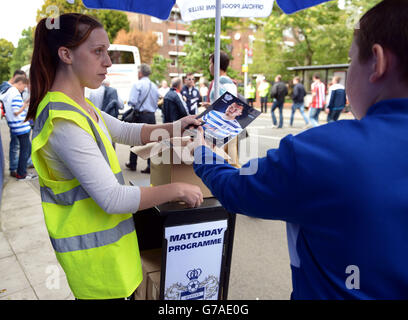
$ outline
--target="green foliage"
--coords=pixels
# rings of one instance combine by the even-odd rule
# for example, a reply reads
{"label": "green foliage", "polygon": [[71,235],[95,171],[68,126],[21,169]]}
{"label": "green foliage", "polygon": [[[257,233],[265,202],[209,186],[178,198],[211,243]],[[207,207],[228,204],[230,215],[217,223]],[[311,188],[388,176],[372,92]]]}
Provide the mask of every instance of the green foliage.
{"label": "green foliage", "polygon": [[[40,10],[37,11],[37,21],[43,18],[58,14],[61,14],[73,12],[85,14],[93,16],[99,20],[103,25],[108,34],[110,42],[113,42],[119,30],[123,29],[129,32],[129,22],[125,13],[120,11],[112,10],[105,10],[101,9],[99,10],[89,9],[84,6],[81,0],[76,0],[74,4],[70,4],[65,0],[45,0],[45,2]],[[54,6],[55,8],[51,7]]]}
{"label": "green foliage", "polygon": [[10,71],[9,66],[13,54],[14,48],[13,44],[5,39],[0,39],[0,81],[4,81],[9,80],[9,75]]}
{"label": "green foliage", "polygon": [[112,10],[98,10],[97,18],[98,18],[100,22],[104,25],[104,27],[108,34],[110,41],[112,44],[118,32],[123,29],[129,32],[130,27],[129,22],[127,18],[127,15],[123,12]]}
{"label": "green foliage", "polygon": [[[183,50],[187,55],[179,58],[184,72],[196,72],[203,73],[203,75],[206,79],[210,79],[211,77],[209,70],[209,58],[215,49],[215,39],[214,35],[215,31],[215,19],[202,19],[198,20],[192,21],[188,29],[193,36],[192,38],[192,42],[185,45]],[[225,35],[228,31],[233,29],[235,25],[239,22],[239,18],[223,18],[221,24],[221,34]],[[231,41],[228,39],[221,39],[221,49],[229,54],[231,50],[229,46]],[[234,74],[233,70],[229,68],[229,74]],[[234,57],[230,56],[231,60]]]}
{"label": "green foliage", "polygon": [[[268,80],[273,81],[276,74],[282,74],[285,80],[293,76],[292,72],[288,71],[287,67],[293,66],[339,64],[348,62],[348,53],[352,40],[354,27],[362,13],[381,0],[348,0],[344,9],[339,9],[337,1],[332,1],[289,15],[284,14],[278,7],[274,7],[273,13],[267,18],[257,20],[261,28],[257,39],[264,39],[254,43],[254,63],[248,67],[251,74],[258,73],[264,74]],[[284,42],[288,40],[294,42],[294,46],[289,46]]]}
{"label": "green foliage", "polygon": [[30,64],[33,48],[33,44],[34,28],[30,27],[22,31],[22,37],[19,39],[17,47],[14,52],[10,64],[10,78],[15,70],[20,68],[25,65]]}
{"label": "green foliage", "polygon": [[158,84],[167,77],[167,72],[169,63],[171,63],[171,59],[167,59],[162,56],[158,54],[155,54],[153,58],[153,63],[152,61],[151,68],[152,72],[150,76],[150,79],[157,84]]}

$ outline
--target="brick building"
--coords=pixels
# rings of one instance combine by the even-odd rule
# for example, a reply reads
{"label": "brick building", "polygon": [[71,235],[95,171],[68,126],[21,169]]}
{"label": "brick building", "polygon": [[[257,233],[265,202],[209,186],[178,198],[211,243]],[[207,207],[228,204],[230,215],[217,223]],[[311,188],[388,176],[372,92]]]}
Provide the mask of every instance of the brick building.
{"label": "brick building", "polygon": [[[137,29],[141,31],[150,31],[157,35],[158,39],[157,42],[160,47],[158,53],[164,57],[172,60],[168,72],[169,78],[179,75],[184,76],[183,68],[178,62],[178,57],[187,55],[183,50],[184,44],[191,42],[192,38],[191,34],[188,30],[188,23],[182,21],[179,10],[176,6],[172,10],[168,20],[162,20],[146,15],[132,13],[128,13],[128,18],[131,29]],[[234,58],[231,62],[230,67],[241,72],[241,67],[244,62],[244,55],[245,45],[248,44],[251,38],[253,39],[253,30],[248,29],[233,32],[228,36],[232,41],[229,50]],[[196,77],[202,76],[199,74],[195,74]]]}

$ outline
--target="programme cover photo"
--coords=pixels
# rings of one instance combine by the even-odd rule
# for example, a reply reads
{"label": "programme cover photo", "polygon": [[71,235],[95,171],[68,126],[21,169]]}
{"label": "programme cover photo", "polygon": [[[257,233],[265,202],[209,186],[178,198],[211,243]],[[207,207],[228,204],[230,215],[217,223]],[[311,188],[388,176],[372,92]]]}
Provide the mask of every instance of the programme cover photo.
{"label": "programme cover photo", "polygon": [[[201,120],[205,138],[213,143],[214,145],[221,146],[227,143],[236,136],[242,132],[244,128],[248,126],[255,118],[259,116],[261,112],[255,109],[239,99],[227,91],[220,97],[209,107],[196,118]],[[195,134],[192,130],[189,130],[190,133]]]}

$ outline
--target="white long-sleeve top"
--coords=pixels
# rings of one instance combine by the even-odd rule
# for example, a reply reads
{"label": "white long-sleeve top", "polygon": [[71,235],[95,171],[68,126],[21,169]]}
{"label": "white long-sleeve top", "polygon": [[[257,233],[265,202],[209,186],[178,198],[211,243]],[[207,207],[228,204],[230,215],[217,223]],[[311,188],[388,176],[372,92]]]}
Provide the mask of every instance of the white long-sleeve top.
{"label": "white long-sleeve top", "polygon": [[[107,213],[133,213],[138,210],[140,202],[140,188],[136,186],[124,186],[119,183],[101,152],[92,136],[73,122],[63,119],[57,119],[54,124],[54,129],[50,135],[48,142],[40,151],[49,166],[49,171],[57,180],[69,180],[76,178],[94,201]],[[107,129],[102,120],[98,118],[98,124],[108,138],[112,137],[112,142],[130,145],[141,145],[141,130],[144,124],[126,123],[121,121],[103,112],[101,112],[106,123]]]}

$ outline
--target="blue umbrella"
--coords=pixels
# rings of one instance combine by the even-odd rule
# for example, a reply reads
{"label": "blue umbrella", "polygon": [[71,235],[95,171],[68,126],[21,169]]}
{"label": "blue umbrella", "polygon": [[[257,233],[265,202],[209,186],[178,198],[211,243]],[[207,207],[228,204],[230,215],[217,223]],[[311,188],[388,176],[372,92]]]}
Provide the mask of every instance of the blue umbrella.
{"label": "blue umbrella", "polygon": [[[98,9],[111,9],[134,12],[150,15],[166,21],[172,8],[176,2],[185,4],[186,2],[193,6],[197,5],[198,9],[202,8],[203,13],[206,9],[206,5],[212,3],[207,1],[199,0],[125,0],[83,0],[84,5],[89,8]],[[215,45],[214,68],[214,88],[215,98],[218,98],[219,90],[219,59],[220,51],[221,7],[221,0],[215,0]],[[292,13],[330,0],[276,0],[281,9],[286,13]],[[269,16],[274,0],[255,0],[251,2],[258,4],[261,7],[266,9],[261,16]],[[242,11],[246,11],[250,14],[248,10],[239,10],[235,12],[240,16],[252,17],[246,14]],[[204,16],[197,16],[191,19],[196,19],[205,18]],[[243,3],[248,1],[237,0],[236,3]],[[228,14],[226,16],[232,16]]]}
{"label": "blue umbrella", "polygon": [[[176,2],[176,0],[83,0],[84,5],[89,8],[100,9],[111,9],[134,12],[150,15],[166,21],[172,8]],[[288,14],[325,2],[330,0],[276,0],[279,6],[284,12]]]}

